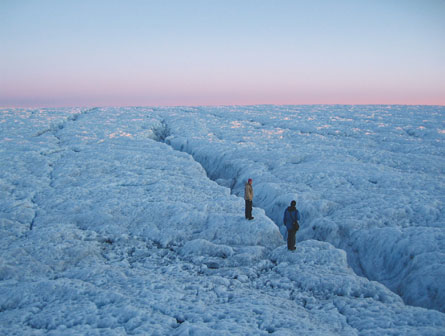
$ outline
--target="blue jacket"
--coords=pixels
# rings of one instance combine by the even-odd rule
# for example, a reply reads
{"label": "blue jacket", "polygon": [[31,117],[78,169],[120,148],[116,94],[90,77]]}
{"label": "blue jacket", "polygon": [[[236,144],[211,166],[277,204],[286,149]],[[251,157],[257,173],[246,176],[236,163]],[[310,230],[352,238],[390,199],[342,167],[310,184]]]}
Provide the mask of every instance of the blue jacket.
{"label": "blue jacket", "polygon": [[283,222],[287,229],[288,230],[290,230],[294,228],[294,227],[293,223],[299,220],[300,218],[299,212],[298,211],[295,207],[291,207],[289,206],[285,211],[284,213]]}

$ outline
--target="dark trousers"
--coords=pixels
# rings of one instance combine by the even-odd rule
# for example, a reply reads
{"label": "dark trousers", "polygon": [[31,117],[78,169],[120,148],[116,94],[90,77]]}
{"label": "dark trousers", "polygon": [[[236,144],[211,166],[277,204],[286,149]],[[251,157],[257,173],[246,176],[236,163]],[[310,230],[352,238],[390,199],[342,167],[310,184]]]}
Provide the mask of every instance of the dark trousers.
{"label": "dark trousers", "polygon": [[296,234],[297,230],[294,228],[290,229],[292,230],[288,230],[287,245],[288,249],[294,249],[295,247],[296,238]]}
{"label": "dark trousers", "polygon": [[245,200],[245,216],[247,219],[252,218],[252,201],[248,200]]}

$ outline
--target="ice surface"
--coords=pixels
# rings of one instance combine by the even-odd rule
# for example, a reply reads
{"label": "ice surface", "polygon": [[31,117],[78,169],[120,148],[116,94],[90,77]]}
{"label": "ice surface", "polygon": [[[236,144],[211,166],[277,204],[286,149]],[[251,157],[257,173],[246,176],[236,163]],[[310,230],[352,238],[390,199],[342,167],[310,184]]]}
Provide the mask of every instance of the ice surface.
{"label": "ice surface", "polygon": [[166,140],[175,148],[189,153],[206,168],[210,177],[218,181],[228,181],[235,195],[241,195],[246,178],[253,177],[256,195],[254,204],[263,209],[280,226],[283,210],[294,198],[302,215],[302,226],[297,238],[301,240],[312,239],[327,241],[348,252],[351,265],[357,273],[381,282],[403,297],[406,303],[445,311],[445,287],[442,283],[445,276],[445,107],[367,106],[248,106],[250,107],[189,108],[177,113],[170,113],[166,119],[172,135]]}
{"label": "ice surface", "polygon": [[[0,251],[0,335],[269,335],[444,335],[445,329],[444,301],[444,156],[444,107],[313,106],[256,106],[248,107],[44,109],[36,110],[0,109]],[[296,252],[287,252],[283,238],[282,213],[291,200],[296,198],[302,217]],[[248,176],[254,178],[254,221],[245,221],[242,188]]]}

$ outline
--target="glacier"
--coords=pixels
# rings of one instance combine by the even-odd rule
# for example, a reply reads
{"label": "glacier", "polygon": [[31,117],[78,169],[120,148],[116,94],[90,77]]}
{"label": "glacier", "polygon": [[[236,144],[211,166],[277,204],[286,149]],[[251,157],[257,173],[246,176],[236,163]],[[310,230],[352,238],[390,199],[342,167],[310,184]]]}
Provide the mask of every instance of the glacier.
{"label": "glacier", "polygon": [[[258,105],[253,106],[139,107],[102,108],[0,109],[1,170],[0,175],[0,331],[2,335],[422,335],[444,335],[445,331],[445,177],[445,106],[373,106],[321,105],[293,106]],[[302,216],[295,253],[286,250],[282,217],[285,207],[294,199]],[[255,221],[244,220],[243,186],[248,177],[253,179]]]}

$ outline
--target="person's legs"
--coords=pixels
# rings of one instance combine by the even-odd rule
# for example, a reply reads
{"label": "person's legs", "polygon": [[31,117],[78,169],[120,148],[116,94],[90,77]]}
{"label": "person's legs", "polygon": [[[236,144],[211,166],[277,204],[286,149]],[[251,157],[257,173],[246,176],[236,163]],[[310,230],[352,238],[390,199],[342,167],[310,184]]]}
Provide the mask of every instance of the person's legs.
{"label": "person's legs", "polygon": [[295,248],[295,244],[296,238],[295,240],[296,230],[294,229],[290,230],[288,230],[287,246],[289,250],[294,250]]}
{"label": "person's legs", "polygon": [[252,218],[252,201],[248,200],[245,200],[245,215],[246,219],[248,219]]}

